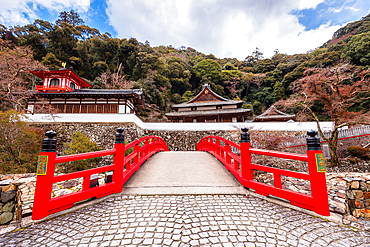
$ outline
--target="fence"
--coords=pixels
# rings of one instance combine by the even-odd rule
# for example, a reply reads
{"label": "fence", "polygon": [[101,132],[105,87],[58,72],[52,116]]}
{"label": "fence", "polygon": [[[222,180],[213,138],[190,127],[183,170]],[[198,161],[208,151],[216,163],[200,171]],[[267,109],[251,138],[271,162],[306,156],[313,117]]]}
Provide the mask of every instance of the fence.
{"label": "fence", "polygon": [[[160,151],[168,151],[167,145],[162,138],[155,136],[145,136],[125,146],[124,129],[120,128],[117,131],[115,144],[113,149],[101,151],[64,156],[56,157],[56,133],[52,131],[45,132],[48,138],[44,139],[42,149],[38,159],[37,172],[37,177],[32,217],[33,220],[41,219],[49,215],[72,207],[74,203],[95,197],[99,198],[110,194],[122,192],[124,183],[131,177],[150,156]],[[114,155],[113,161],[112,165],[105,166],[58,176],[54,176],[55,164],[101,157],[110,155]],[[54,183],[74,179],[83,177],[82,191],[80,191],[54,198],[51,198],[52,188]],[[108,171],[111,176],[104,185],[99,186],[92,178],[96,174],[103,173]],[[129,150],[133,151],[125,157],[125,152]]]}
{"label": "fence", "polygon": [[[250,143],[248,129],[242,128],[241,141],[240,145],[221,137],[211,135],[203,138],[197,143],[197,151],[206,151],[212,154],[225,165],[226,169],[230,171],[241,184],[245,187],[255,190],[255,192],[265,196],[272,195],[289,200],[291,204],[314,211],[318,214],[326,216],[330,215],[329,208],[325,174],[326,169],[324,157],[320,145],[320,139],[316,137],[317,131],[309,131],[307,141],[308,148],[307,155],[304,155],[282,152],[258,149],[252,149]],[[252,163],[251,154],[261,155],[308,162],[309,173],[296,172],[275,168],[254,164]],[[311,186],[311,195],[308,195],[282,188],[281,176],[286,176],[310,181]],[[273,174],[274,184],[270,185],[259,182],[253,180],[253,174],[254,170],[268,172]]]}
{"label": "fence", "polygon": [[[361,127],[357,127],[345,129],[340,129],[338,132],[338,140],[340,140],[358,137],[370,135],[370,126],[359,126]],[[302,146],[306,145],[305,141],[308,136],[306,135],[304,136],[294,137],[294,142],[285,143],[283,147],[288,148]],[[322,132],[326,138],[330,138],[332,132],[330,131],[329,131]],[[327,142],[322,138],[324,137],[320,136],[320,142],[322,143]]]}

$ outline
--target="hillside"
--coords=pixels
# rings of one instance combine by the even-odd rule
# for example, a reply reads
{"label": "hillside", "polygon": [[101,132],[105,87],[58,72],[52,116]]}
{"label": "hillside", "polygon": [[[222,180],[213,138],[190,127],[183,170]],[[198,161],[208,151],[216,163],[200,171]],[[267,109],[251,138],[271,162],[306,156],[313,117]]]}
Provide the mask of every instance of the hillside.
{"label": "hillside", "polygon": [[[151,47],[149,42],[141,43],[134,38],[126,39],[119,39],[111,37],[109,33],[102,34],[96,29],[86,26],[78,14],[71,11],[61,13],[60,18],[54,23],[38,20],[31,24],[9,28],[0,24],[0,38],[8,42],[1,42],[1,50],[16,60],[23,56],[13,52],[16,49],[30,50],[33,68],[46,66],[50,69],[58,69],[62,67],[62,63],[66,62],[66,68],[73,67],[74,71],[96,88],[143,88],[147,109],[139,114],[144,120],[153,121],[166,121],[163,114],[171,110],[171,104],[185,102],[198,93],[204,83],[209,83],[215,92],[229,99],[240,98],[246,102],[245,107],[252,107],[256,115],[277,101],[289,98],[294,92],[294,82],[302,77],[308,68],[328,68],[343,63],[349,62],[364,69],[370,65],[370,14],[359,21],[349,24],[335,32],[332,39],[315,51],[305,54],[286,55],[276,51],[274,56],[270,58],[264,58],[258,48],[242,61],[232,58],[220,59],[211,54],[207,55],[197,51],[190,47],[175,48],[171,46]],[[33,85],[42,83],[24,72],[16,75],[25,83],[17,84],[18,91],[31,89]],[[11,97],[2,97],[0,110],[14,108]],[[4,89],[5,81],[10,78],[5,76],[8,66],[0,66],[2,73],[2,95],[9,94],[9,90]],[[368,104],[356,105],[356,110],[367,110]],[[318,108],[319,113],[324,120],[330,117]],[[4,55],[0,59],[0,65],[6,63]]]}

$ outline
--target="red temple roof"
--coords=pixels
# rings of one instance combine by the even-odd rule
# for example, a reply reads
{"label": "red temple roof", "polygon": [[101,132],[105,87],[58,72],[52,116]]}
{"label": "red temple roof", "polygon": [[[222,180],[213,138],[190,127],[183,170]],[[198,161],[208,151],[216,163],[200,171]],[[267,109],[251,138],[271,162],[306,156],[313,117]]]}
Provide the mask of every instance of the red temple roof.
{"label": "red temple roof", "polygon": [[49,71],[37,70],[29,71],[29,72],[43,80],[47,77],[54,77],[58,76],[63,77],[69,77],[75,81],[77,85],[78,84],[82,87],[92,87],[92,85],[91,85],[86,82],[76,74],[75,73],[72,69],[61,69],[59,70],[53,70]]}

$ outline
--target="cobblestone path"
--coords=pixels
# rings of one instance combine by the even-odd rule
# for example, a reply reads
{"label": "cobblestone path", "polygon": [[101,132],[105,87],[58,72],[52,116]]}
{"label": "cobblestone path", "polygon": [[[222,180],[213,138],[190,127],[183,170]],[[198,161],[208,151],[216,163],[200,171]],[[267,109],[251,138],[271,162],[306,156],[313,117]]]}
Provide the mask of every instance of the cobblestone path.
{"label": "cobblestone path", "polygon": [[242,195],[205,195],[193,196],[189,195],[133,196],[118,195],[103,202],[45,222],[37,224],[22,231],[0,235],[0,246],[164,246],[370,246],[370,233],[351,229],[280,206],[252,196],[247,197]]}

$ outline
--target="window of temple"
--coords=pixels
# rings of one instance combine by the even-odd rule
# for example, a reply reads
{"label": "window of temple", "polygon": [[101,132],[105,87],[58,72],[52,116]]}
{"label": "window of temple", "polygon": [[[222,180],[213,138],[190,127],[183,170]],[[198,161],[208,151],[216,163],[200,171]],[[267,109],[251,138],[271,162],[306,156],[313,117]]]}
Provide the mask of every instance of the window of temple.
{"label": "window of temple", "polygon": [[49,83],[49,87],[59,87],[60,85],[60,80],[55,78],[53,79],[51,79]]}
{"label": "window of temple", "polygon": [[76,85],[72,82],[70,82],[70,88],[75,89],[76,89]]}

